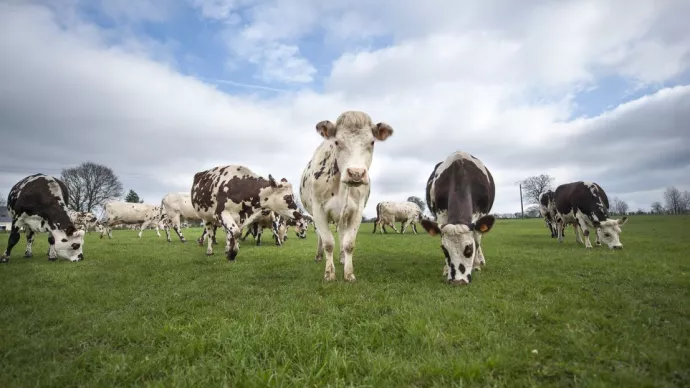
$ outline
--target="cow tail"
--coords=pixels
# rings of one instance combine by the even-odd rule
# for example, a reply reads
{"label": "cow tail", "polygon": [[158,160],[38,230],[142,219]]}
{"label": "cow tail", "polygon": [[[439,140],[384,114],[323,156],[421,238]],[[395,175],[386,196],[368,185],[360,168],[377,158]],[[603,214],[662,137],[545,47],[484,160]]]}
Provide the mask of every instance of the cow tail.
{"label": "cow tail", "polygon": [[376,228],[378,224],[380,219],[381,203],[378,203],[376,207],[376,219],[374,223],[374,228],[372,233],[374,233],[376,232]]}

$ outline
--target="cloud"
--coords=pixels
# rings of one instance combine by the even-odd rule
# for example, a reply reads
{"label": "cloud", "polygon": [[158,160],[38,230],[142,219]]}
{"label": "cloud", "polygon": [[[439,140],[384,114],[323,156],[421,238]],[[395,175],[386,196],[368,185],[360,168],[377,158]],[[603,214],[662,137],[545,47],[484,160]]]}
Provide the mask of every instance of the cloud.
{"label": "cloud", "polygon": [[[255,76],[279,91],[269,98],[256,94],[222,92],[223,74],[211,74],[201,79],[179,73],[167,42],[175,39],[139,35],[97,25],[77,10],[47,8],[47,4],[0,3],[0,119],[1,143],[0,192],[6,192],[20,177],[37,172],[59,174],[61,169],[88,160],[109,165],[120,175],[126,189],[135,189],[148,203],[156,203],[169,191],[189,191],[193,173],[221,164],[244,164],[260,174],[286,178],[295,184],[320,140],[313,127],[319,120],[333,120],[344,110],[362,110],[396,128],[394,136],[377,145],[371,170],[373,191],[365,213],[372,217],[377,201],[424,197],[424,185],[434,165],[455,150],[466,150],[483,160],[493,174],[498,188],[494,212],[513,212],[520,208],[516,181],[531,174],[550,173],[561,183],[580,179],[598,181],[610,195],[629,200],[631,208],[648,207],[662,189],[672,184],[687,190],[689,172],[690,86],[662,86],[688,71],[688,26],[675,21],[682,2],[658,2],[654,8],[643,2],[542,2],[531,8],[496,2],[470,2],[462,5],[434,0],[422,9],[388,1],[356,3],[356,7],[314,1],[189,1],[199,15],[218,23],[228,54],[257,67]],[[601,77],[619,76],[631,83],[657,84],[652,93],[588,118],[573,117],[574,99],[585,87],[596,87]],[[326,67],[308,61],[305,37],[321,51],[334,53]],[[370,43],[373,39],[388,36],[393,42],[383,48]],[[282,83],[305,84],[302,90],[284,89]],[[323,89],[312,82],[322,76]],[[322,43],[312,40],[321,31]],[[177,51],[192,50],[181,43]]]}

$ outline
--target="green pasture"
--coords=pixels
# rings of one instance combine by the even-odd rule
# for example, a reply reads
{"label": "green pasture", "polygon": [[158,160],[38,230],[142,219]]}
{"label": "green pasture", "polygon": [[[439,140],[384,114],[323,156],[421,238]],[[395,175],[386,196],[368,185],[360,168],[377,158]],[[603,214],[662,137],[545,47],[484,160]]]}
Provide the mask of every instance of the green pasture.
{"label": "green pasture", "polygon": [[[242,244],[236,262],[228,262],[223,254],[224,234],[220,232],[213,257],[193,241],[202,233],[200,228],[184,230],[189,243],[169,242],[148,229],[140,240],[134,231],[114,231],[114,240],[100,239],[94,231],[86,237],[84,262],[47,261],[47,234],[37,236],[33,259],[24,259],[25,236],[15,248],[9,263],[0,265],[0,387],[99,387],[146,386],[169,387],[261,387],[265,386],[330,387],[690,387],[690,216],[632,216],[624,227],[622,252],[599,247],[589,250],[576,243],[570,227],[563,245],[551,238],[542,220],[499,220],[483,241],[487,267],[474,275],[470,286],[456,287],[444,283],[440,239],[423,234],[372,234],[373,224],[362,224],[355,249],[355,283],[345,283],[336,256],[337,282],[323,283],[324,262],[314,263],[316,238],[312,228],[304,241],[296,238],[292,230],[284,247],[276,247],[267,235],[262,246],[254,246],[251,236]],[[0,249],[4,250],[8,235],[0,232]]]}

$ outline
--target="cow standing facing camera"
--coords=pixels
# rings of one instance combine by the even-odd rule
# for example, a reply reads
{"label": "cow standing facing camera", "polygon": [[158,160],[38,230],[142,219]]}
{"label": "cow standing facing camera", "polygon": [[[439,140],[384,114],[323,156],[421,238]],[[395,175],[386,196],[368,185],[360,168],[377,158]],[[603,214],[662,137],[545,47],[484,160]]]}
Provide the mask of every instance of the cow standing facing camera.
{"label": "cow standing facing camera", "polygon": [[68,190],[65,184],[56,178],[42,174],[34,174],[23,179],[13,186],[8,196],[7,206],[12,222],[7,248],[0,258],[0,263],[8,263],[13,247],[20,241],[20,228],[25,227],[27,241],[25,257],[29,258],[33,256],[32,245],[35,233],[48,232],[49,236],[48,240],[49,244],[48,259],[54,262],[59,257],[74,261],[83,260],[83,246],[85,232],[76,228],[68,213]]}

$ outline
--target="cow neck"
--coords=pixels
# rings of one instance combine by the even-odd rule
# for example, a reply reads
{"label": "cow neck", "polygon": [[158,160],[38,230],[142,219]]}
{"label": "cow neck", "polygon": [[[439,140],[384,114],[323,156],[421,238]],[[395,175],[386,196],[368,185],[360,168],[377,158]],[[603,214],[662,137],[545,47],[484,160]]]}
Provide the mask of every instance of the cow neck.
{"label": "cow neck", "polygon": [[464,169],[457,165],[462,161],[454,161],[450,167],[450,172],[451,176],[450,181],[448,197],[448,224],[461,224],[470,225],[472,221],[471,200],[470,202],[469,187],[465,181],[466,176]]}

